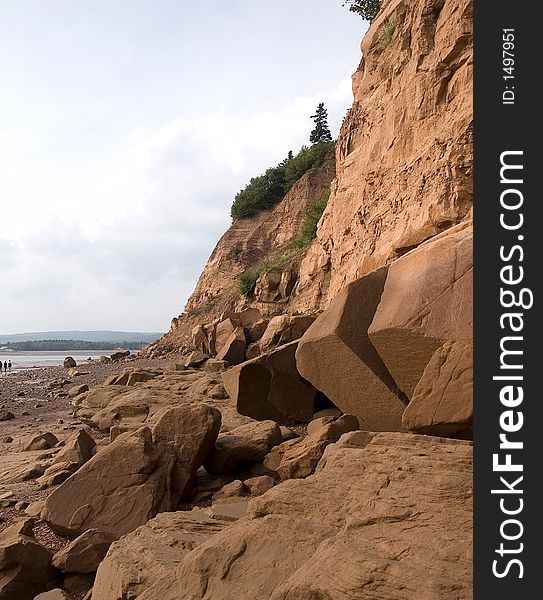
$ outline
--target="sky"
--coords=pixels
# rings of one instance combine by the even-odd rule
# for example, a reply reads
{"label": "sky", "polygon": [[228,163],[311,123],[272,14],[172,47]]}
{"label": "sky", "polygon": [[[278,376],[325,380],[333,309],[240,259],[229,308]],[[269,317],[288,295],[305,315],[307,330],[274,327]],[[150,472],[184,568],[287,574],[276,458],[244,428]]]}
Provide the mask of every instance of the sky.
{"label": "sky", "polygon": [[230,222],[229,209],[235,195],[251,179],[307,143],[312,124],[310,117],[319,101],[325,101],[334,137],[352,100],[350,76],[360,62],[360,41],[368,25],[341,5],[342,0],[209,0],[205,1],[165,0],[0,0],[0,325],[0,333],[79,329],[167,331],[171,318],[181,312],[215,244]]}

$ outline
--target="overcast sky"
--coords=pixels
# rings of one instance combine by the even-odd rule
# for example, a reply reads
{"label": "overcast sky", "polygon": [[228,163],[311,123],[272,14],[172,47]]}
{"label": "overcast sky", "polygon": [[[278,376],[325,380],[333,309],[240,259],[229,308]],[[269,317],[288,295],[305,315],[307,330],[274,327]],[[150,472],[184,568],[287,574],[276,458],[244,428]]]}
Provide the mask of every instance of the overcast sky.
{"label": "overcast sky", "polygon": [[326,101],[334,136],[352,99],[350,77],[360,59],[359,44],[367,24],[341,6],[343,0],[206,0],[0,0],[0,307],[0,333],[69,329],[168,330],[171,317],[180,313],[212,249],[230,222],[229,209],[235,193],[252,177],[307,142],[312,123],[309,118],[319,100]]}

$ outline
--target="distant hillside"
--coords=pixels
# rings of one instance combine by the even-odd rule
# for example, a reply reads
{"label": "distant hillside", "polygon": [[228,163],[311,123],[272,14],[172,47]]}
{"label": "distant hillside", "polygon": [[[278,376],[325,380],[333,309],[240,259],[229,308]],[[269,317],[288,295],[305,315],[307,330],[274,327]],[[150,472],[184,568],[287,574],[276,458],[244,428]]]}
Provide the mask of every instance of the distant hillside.
{"label": "distant hillside", "polygon": [[43,341],[41,340],[73,340],[91,342],[120,343],[121,342],[137,342],[148,343],[152,342],[164,334],[160,332],[135,332],[113,331],[60,331],[34,332],[15,334],[0,334],[0,344],[6,344],[10,342]]}

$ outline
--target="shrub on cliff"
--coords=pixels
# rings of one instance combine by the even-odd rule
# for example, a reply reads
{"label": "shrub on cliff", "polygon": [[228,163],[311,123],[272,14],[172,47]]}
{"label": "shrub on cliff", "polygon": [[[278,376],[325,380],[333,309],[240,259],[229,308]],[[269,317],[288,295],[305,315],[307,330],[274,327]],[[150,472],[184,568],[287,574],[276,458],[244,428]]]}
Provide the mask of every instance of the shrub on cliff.
{"label": "shrub on cliff", "polygon": [[263,210],[271,208],[277,204],[292,187],[308,170],[321,166],[328,155],[333,151],[334,141],[329,142],[319,142],[310,147],[303,147],[295,157],[290,152],[288,157],[276,166],[270,168],[262,175],[252,178],[247,186],[237,194],[231,208],[231,216],[233,221],[252,216]]}
{"label": "shrub on cliff", "polygon": [[371,22],[375,18],[379,11],[381,7],[381,0],[346,0],[343,4],[343,6],[348,6],[350,11],[361,15],[362,18]]}
{"label": "shrub on cliff", "polygon": [[251,295],[254,291],[259,274],[258,270],[254,269],[246,269],[238,278],[238,288],[241,294],[245,296]]}
{"label": "shrub on cliff", "polygon": [[326,189],[321,195],[320,198],[308,206],[302,224],[299,236],[293,240],[293,247],[297,249],[305,249],[316,237],[318,223],[327,205],[330,194],[330,189]]}

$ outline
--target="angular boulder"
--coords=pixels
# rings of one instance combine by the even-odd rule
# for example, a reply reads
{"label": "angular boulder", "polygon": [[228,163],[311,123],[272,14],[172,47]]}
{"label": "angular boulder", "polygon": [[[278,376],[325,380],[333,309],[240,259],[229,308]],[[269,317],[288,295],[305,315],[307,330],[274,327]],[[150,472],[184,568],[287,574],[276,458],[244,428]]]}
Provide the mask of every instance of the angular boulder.
{"label": "angular boulder", "polygon": [[175,460],[174,452],[167,446],[158,447],[153,444],[151,431],[145,426],[135,432],[122,435],[95,455],[47,498],[42,517],[57,534],[75,537],[92,528],[100,530],[117,538],[139,527],[159,512],[171,509],[170,477]]}
{"label": "angular boulder", "polygon": [[446,342],[472,338],[473,328],[473,228],[467,224],[460,224],[431,239],[391,264],[381,299],[368,332],[371,340],[398,386],[410,398],[434,352]]}
{"label": "angular boulder", "polygon": [[96,571],[100,563],[104,558],[110,546],[115,541],[113,537],[96,529],[89,529],[71,542],[54,555],[52,561],[53,566],[65,573],[92,573]]}
{"label": "angular boulder", "polygon": [[208,358],[208,356],[200,351],[196,350],[189,355],[185,362],[185,366],[188,368],[193,368],[201,366]]}
{"label": "angular boulder", "polygon": [[311,315],[293,316],[285,315],[278,315],[271,319],[266,329],[259,342],[259,348],[261,352],[266,352],[275,347],[283,345],[301,338],[315,320],[315,317]]}
{"label": "angular boulder", "polygon": [[216,356],[217,360],[223,360],[227,362],[231,365],[236,365],[244,361],[247,346],[247,342],[245,336],[244,331],[242,327],[236,327],[226,339],[220,350],[218,352]]}
{"label": "angular boulder", "polygon": [[64,462],[71,462],[81,466],[92,457],[96,444],[96,443],[86,430],[79,430],[68,439],[65,446],[60,451],[53,460],[53,464]]}
{"label": "angular boulder", "polygon": [[203,403],[199,404],[188,404],[168,409],[159,418],[153,428],[152,432],[154,444],[165,444],[171,447],[175,455],[175,463],[173,467],[171,478],[171,490],[174,508],[179,500],[187,496],[194,481],[197,471],[212,450],[220,430],[221,422],[221,414],[218,409]]}
{"label": "angular boulder", "polygon": [[338,441],[343,434],[359,429],[357,417],[351,415],[344,415],[323,426],[303,439],[284,442],[271,451],[271,455],[264,460],[265,466],[277,472],[282,481],[289,479],[304,478],[312,474],[317,466],[327,446]]}
{"label": "angular boulder", "polygon": [[303,379],[297,369],[295,356],[298,342],[294,341],[226,371],[221,374],[227,392],[239,413],[259,420],[270,419],[279,421],[288,417],[305,423],[311,420],[318,394],[317,390]]}
{"label": "angular boulder", "polygon": [[473,344],[471,340],[463,340],[455,342],[448,342],[436,350],[425,369],[422,376],[414,390],[412,398],[403,415],[402,422],[404,428],[417,433],[448,437],[471,438],[473,434]]}
{"label": "angular boulder", "polygon": [[240,463],[254,462],[263,460],[270,450],[282,441],[281,430],[276,422],[270,420],[266,421],[248,423],[219,436],[213,448],[204,463],[204,467],[208,473],[224,473],[232,470]]}
{"label": "angular boulder", "polygon": [[163,577],[175,570],[185,556],[198,545],[225,527],[226,523],[212,518],[202,511],[195,510],[166,513],[162,513],[144,525],[113,544],[98,569],[93,590],[93,600],[111,600],[115,598],[136,598]]}
{"label": "angular boulder", "polygon": [[301,375],[327,396],[331,401],[345,413],[356,415],[362,428],[377,431],[401,431],[401,418],[406,402],[401,398],[397,386],[368,337],[368,330],[380,300],[387,275],[386,266],[346,286],[306,332],[299,342],[296,358],[297,367]]}
{"label": "angular boulder", "polygon": [[5,600],[33,600],[36,595],[55,586],[57,579],[57,575],[51,564],[52,553],[42,546],[35,540],[33,532],[33,521],[29,519],[24,519],[0,532],[0,599]]}

